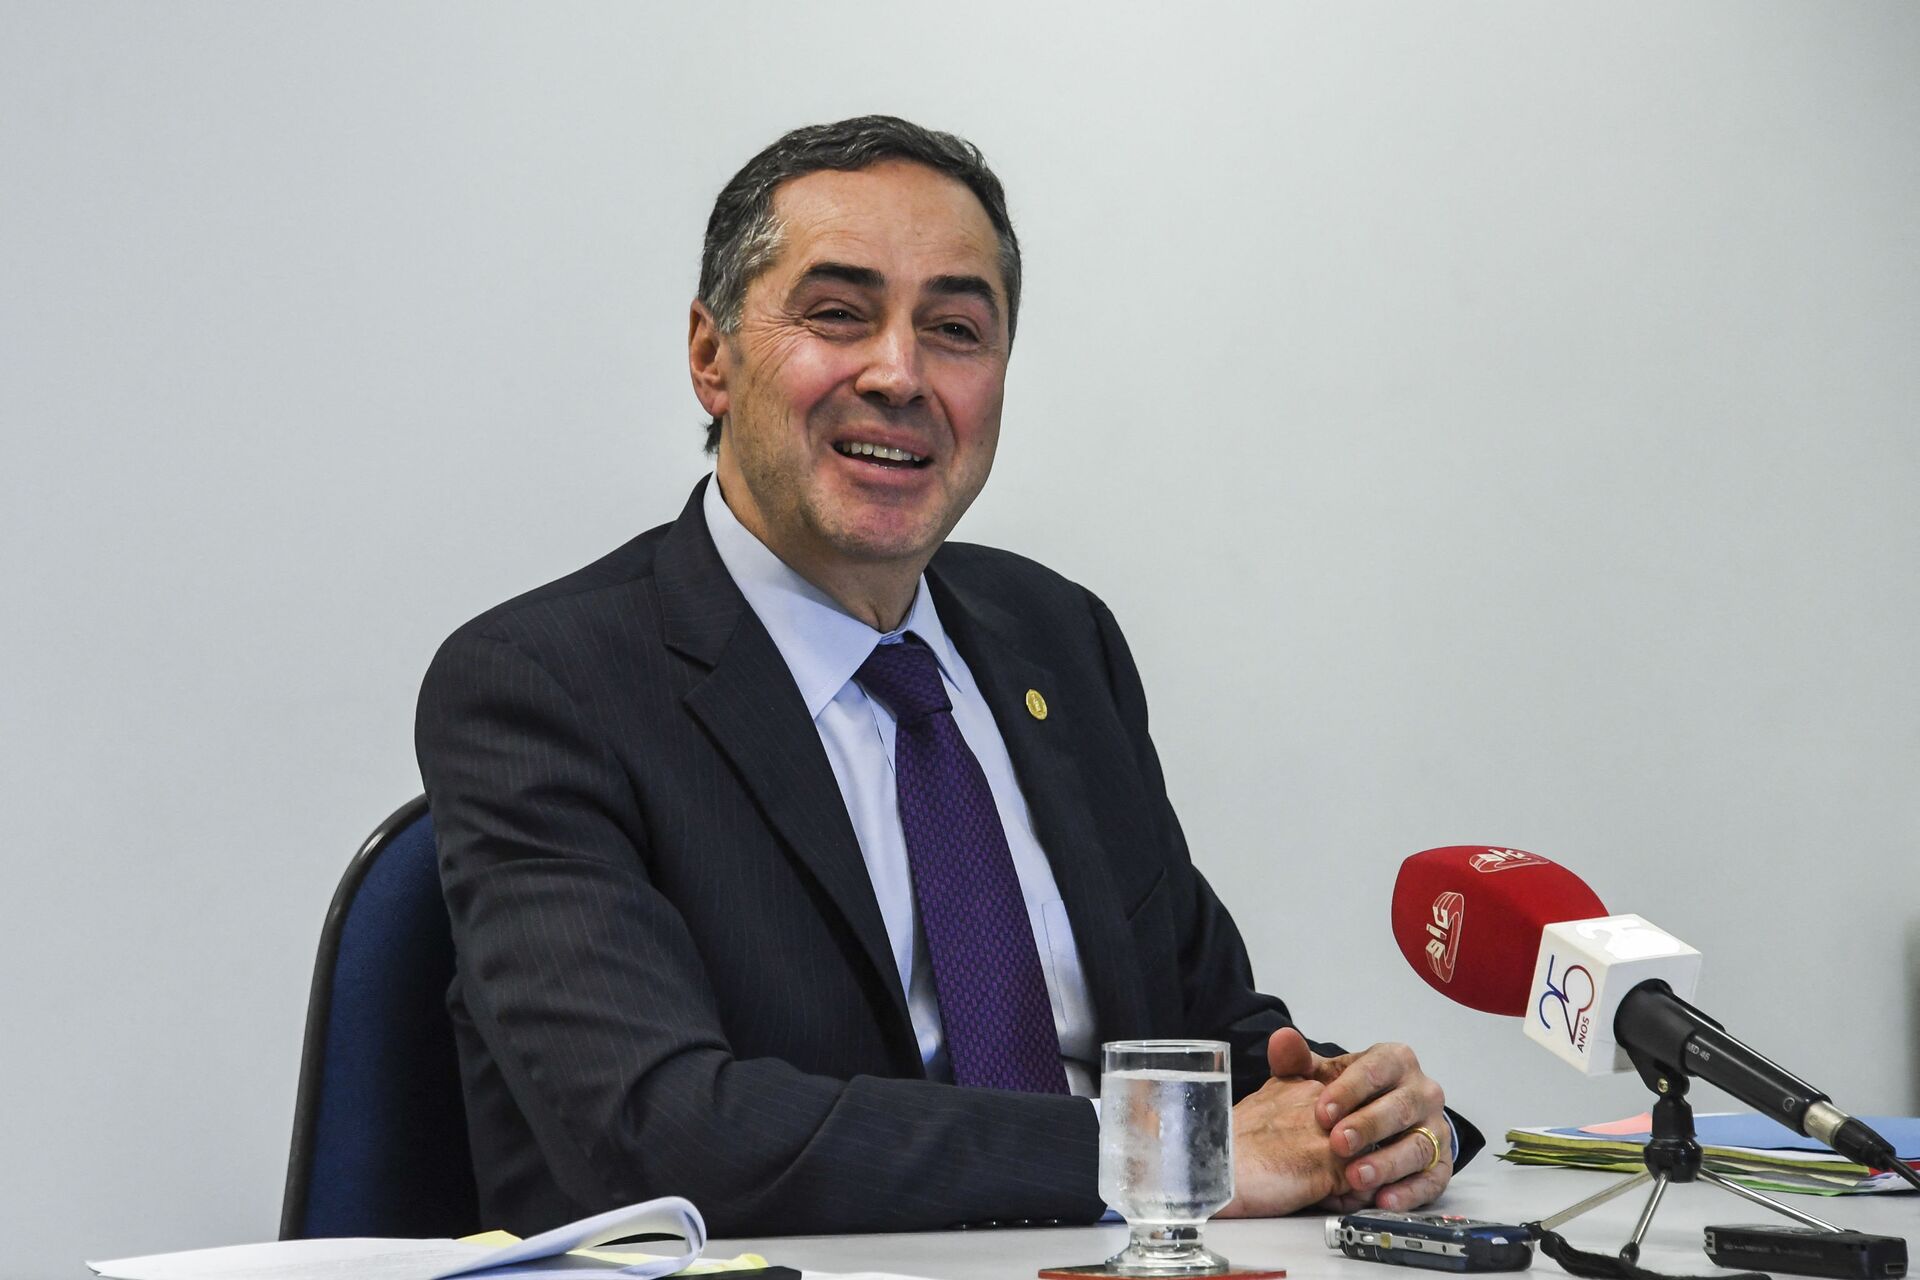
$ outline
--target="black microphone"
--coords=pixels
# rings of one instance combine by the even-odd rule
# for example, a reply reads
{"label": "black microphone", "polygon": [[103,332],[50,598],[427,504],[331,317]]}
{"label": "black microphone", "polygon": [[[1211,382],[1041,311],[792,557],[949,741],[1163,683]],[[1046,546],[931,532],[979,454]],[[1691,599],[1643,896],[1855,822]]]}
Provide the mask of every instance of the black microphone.
{"label": "black microphone", "polygon": [[1824,1144],[1847,1159],[1870,1168],[1890,1169],[1920,1188],[1920,1174],[1900,1159],[1891,1144],[1862,1122],[1833,1106],[1828,1096],[1726,1032],[1722,1024],[1673,994],[1664,981],[1650,980],[1633,987],[1622,999],[1614,1021],[1614,1040],[1632,1056],[1643,1055],[1657,1063],[1708,1082],[1791,1129]]}

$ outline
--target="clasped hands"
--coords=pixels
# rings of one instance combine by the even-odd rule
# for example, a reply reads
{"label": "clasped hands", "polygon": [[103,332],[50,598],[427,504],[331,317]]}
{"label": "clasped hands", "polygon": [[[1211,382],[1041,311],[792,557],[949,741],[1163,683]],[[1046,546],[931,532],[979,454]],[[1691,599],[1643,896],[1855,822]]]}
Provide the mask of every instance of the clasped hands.
{"label": "clasped hands", "polygon": [[1452,1175],[1452,1132],[1444,1113],[1442,1087],[1423,1072],[1413,1051],[1405,1044],[1379,1044],[1360,1052],[1327,1059],[1313,1053],[1299,1033],[1288,1027],[1272,1035],[1266,1048],[1273,1078],[1233,1108],[1235,1198],[1218,1216],[1275,1216],[1314,1205],[1346,1213],[1371,1205],[1402,1212],[1436,1199]]}

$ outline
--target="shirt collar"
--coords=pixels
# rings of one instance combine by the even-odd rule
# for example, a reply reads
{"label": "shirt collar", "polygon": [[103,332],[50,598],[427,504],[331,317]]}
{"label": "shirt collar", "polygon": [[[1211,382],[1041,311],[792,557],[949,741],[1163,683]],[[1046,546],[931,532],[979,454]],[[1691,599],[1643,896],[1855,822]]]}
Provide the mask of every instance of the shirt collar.
{"label": "shirt collar", "polygon": [[941,623],[924,575],[919,578],[913,602],[901,626],[883,633],[850,614],[823,591],[786,564],[741,523],[722,497],[717,476],[710,478],[702,503],[707,526],[723,565],[770,636],[792,674],[810,716],[815,719],[850,680],[878,644],[894,641],[912,630],[934,654],[947,681],[958,684],[958,660]]}

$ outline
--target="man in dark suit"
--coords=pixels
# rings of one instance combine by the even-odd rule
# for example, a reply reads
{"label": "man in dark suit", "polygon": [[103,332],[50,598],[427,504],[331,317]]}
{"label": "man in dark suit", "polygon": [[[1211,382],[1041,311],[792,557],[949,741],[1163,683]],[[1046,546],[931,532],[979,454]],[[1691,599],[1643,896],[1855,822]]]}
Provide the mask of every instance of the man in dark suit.
{"label": "man in dark suit", "polygon": [[1019,253],[998,182],[968,143],[889,118],[871,117],[790,133],[747,165],[716,202],[690,325],[689,363],[717,464],[677,520],[460,628],[437,655],[422,691],[417,736],[460,964],[451,996],[484,1216],[520,1232],[655,1194],[687,1195],[721,1234],[879,1230],[1099,1216],[1095,1092],[1101,1041],[1150,1037],[1223,1039],[1231,1048],[1238,1214],[1287,1212],[1314,1203],[1408,1208],[1432,1199],[1479,1142],[1401,1044],[1350,1054],[1301,1038],[1281,1001],[1257,992],[1235,923],[1190,861],[1147,729],[1146,697],[1120,629],[1097,597],[1020,556],[944,541],[989,476],[1019,298]]}

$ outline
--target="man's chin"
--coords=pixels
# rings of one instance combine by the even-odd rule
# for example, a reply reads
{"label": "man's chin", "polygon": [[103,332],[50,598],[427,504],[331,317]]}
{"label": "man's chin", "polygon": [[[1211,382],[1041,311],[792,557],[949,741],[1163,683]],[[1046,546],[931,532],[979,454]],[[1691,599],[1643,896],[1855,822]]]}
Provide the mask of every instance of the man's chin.
{"label": "man's chin", "polygon": [[828,533],[828,542],[848,564],[875,567],[911,567],[917,572],[931,557],[943,540],[948,528],[931,521],[903,522],[895,520],[842,524]]}
{"label": "man's chin", "polygon": [[938,548],[941,540],[921,537],[850,537],[834,540],[835,549],[849,565],[877,568],[892,567],[922,569]]}

